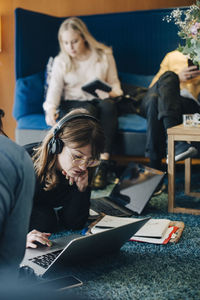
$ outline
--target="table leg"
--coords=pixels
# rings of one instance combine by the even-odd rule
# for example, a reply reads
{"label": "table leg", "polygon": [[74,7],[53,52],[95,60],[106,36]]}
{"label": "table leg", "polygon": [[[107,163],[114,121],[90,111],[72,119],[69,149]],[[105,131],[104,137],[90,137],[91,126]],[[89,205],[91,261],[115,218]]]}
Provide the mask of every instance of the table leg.
{"label": "table leg", "polygon": [[185,158],[185,194],[190,194],[191,180],[191,158],[187,158],[186,160]]}
{"label": "table leg", "polygon": [[174,208],[175,192],[175,170],[174,151],[174,136],[172,135],[168,135],[168,212],[174,212]]}

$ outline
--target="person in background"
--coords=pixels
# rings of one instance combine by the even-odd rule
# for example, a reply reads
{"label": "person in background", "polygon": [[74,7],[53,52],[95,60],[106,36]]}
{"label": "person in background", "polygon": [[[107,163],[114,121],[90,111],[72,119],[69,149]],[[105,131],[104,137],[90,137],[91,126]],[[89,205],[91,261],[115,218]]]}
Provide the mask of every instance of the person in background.
{"label": "person in background", "polygon": [[[89,32],[86,26],[82,20],[76,17],[72,17],[65,20],[59,28],[58,37],[60,48],[60,53],[54,59],[45,101],[43,105],[46,116],[46,123],[51,126],[54,126],[57,120],[67,113],[73,108],[77,108],[81,107],[87,109],[91,114],[100,119],[105,135],[105,147],[101,155],[101,162],[93,182],[93,188],[104,188],[107,184],[107,175],[109,167],[109,161],[113,142],[117,127],[117,111],[113,99],[122,94],[115,63],[111,48],[97,41]],[[97,78],[104,81],[110,85],[112,89],[110,93],[100,90],[96,90],[97,97],[82,90],[83,85],[92,81]]]}
{"label": "person in background", "polygon": [[90,185],[92,178],[94,167],[99,165],[100,154],[104,148],[104,134],[101,126],[98,120],[85,109],[74,109],[60,120],[53,127],[48,133],[42,143],[36,147],[32,144],[25,147],[32,157],[34,164],[37,180],[33,207],[30,222],[30,231],[27,237],[27,247],[37,247],[35,242],[50,245],[49,236],[61,228],[68,229],[79,229],[83,227],[88,219],[89,213],[91,189]]}
{"label": "person in background", "polygon": [[[200,104],[197,99],[200,99],[200,72],[197,68],[197,66],[188,66],[188,58],[180,52],[176,50],[166,55],[160,65],[160,69],[153,79],[148,89],[144,93],[144,89],[135,89],[135,91],[141,91],[141,98],[139,94],[133,96],[140,99],[137,103],[137,107],[135,107],[135,102],[127,99],[123,102],[119,103],[118,111],[122,113],[137,113],[147,119],[147,131],[146,156],[150,158],[150,167],[157,169],[162,169],[162,158],[166,156],[166,147],[165,147],[167,140],[167,129],[182,123],[182,114],[192,114],[200,112]],[[197,149],[189,143],[180,141],[175,143],[175,161],[182,160],[197,154]]]}
{"label": "person in background", "polygon": [[9,139],[4,133],[2,123],[2,118],[4,114],[3,110],[0,110],[0,289],[3,288],[5,283],[9,286],[9,283],[15,282],[17,280],[19,272],[19,267],[25,253],[26,241],[26,236],[28,232],[35,184],[35,175],[32,161],[26,151],[21,147]]}

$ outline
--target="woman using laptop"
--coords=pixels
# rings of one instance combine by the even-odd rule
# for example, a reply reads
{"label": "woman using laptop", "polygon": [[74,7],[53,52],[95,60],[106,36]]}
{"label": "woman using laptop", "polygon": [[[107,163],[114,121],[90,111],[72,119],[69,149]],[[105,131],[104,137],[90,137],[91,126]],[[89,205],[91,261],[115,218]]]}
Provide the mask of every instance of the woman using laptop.
{"label": "woman using laptop", "polygon": [[[89,32],[84,22],[80,19],[75,17],[65,19],[59,29],[58,36],[60,52],[54,59],[52,69],[48,78],[49,84],[45,101],[43,106],[46,114],[46,123],[51,126],[55,125],[57,119],[69,112],[73,108],[85,108],[100,120],[105,133],[105,147],[102,151],[101,158],[101,164],[93,182],[93,188],[105,188],[107,181],[107,173],[109,166],[109,159],[117,127],[117,111],[114,103],[113,98],[122,94],[120,84],[117,73],[115,62],[111,48],[97,41]],[[95,80],[97,78],[111,86],[111,92],[106,92],[99,89],[95,90],[96,96],[82,89],[83,86]]]}
{"label": "woman using laptop", "polygon": [[104,135],[99,121],[94,117],[85,109],[75,109],[62,118],[49,132],[41,144],[36,148],[31,145],[26,146],[27,151],[31,154],[34,164],[37,180],[34,201],[30,223],[30,228],[32,231],[28,234],[27,241],[27,247],[38,247],[34,242],[50,245],[48,238],[52,232],[62,229],[78,229],[84,226],[88,218],[89,212],[91,190],[90,185],[93,170],[99,163],[100,154],[104,148]]}

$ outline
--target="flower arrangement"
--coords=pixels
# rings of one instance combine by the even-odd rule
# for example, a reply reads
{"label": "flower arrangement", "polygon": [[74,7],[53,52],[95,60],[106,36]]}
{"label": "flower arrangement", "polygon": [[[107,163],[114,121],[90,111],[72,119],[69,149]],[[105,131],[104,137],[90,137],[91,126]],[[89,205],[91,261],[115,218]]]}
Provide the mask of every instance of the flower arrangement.
{"label": "flower arrangement", "polygon": [[185,44],[183,45],[179,45],[178,50],[189,57],[195,65],[200,65],[200,0],[196,0],[196,5],[191,5],[188,9],[184,10],[177,8],[172,11],[170,15],[166,16],[164,19],[168,22],[174,21],[174,22],[178,27],[179,28],[178,35],[179,35],[181,39],[185,40]]}

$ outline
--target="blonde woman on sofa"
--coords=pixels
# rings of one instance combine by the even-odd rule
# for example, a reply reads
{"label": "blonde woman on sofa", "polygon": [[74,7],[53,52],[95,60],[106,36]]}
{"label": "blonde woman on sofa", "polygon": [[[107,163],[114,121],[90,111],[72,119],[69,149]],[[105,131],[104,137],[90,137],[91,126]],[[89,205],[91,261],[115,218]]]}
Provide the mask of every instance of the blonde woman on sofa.
{"label": "blonde woman on sofa", "polygon": [[[120,84],[117,73],[115,62],[111,48],[99,42],[91,35],[83,21],[77,17],[73,17],[65,20],[59,28],[58,37],[60,48],[60,52],[54,59],[49,86],[47,92],[46,100],[43,105],[46,116],[46,123],[51,126],[55,125],[56,121],[73,108],[83,107],[100,120],[105,134],[105,148],[101,156],[101,163],[93,184],[94,188],[105,188],[107,181],[107,173],[109,165],[109,160],[117,127],[117,111],[114,103],[113,98],[122,94]],[[92,81],[97,78],[104,81],[109,84],[112,88],[111,92],[107,92],[100,90],[96,90],[97,97],[82,90],[82,86]]]}
{"label": "blonde woman on sofa", "polygon": [[27,247],[36,247],[35,241],[44,244],[50,245],[48,238],[52,233],[62,229],[82,229],[88,219],[89,213],[91,189],[90,184],[94,169],[99,163],[100,154],[104,148],[104,134],[101,126],[98,120],[85,109],[74,109],[55,124],[42,142],[36,148],[33,144],[24,146],[32,157],[34,164],[36,175],[36,186],[33,207],[30,222],[30,232],[27,237]]}

